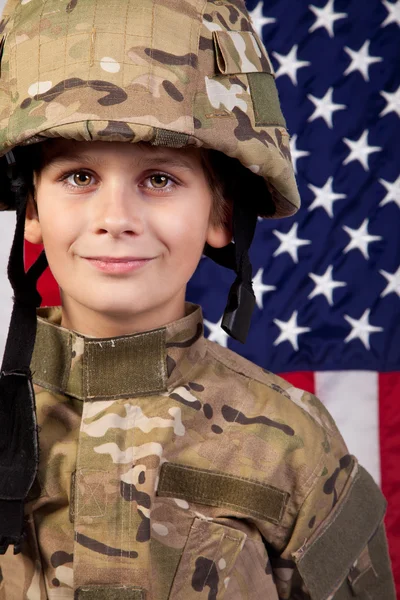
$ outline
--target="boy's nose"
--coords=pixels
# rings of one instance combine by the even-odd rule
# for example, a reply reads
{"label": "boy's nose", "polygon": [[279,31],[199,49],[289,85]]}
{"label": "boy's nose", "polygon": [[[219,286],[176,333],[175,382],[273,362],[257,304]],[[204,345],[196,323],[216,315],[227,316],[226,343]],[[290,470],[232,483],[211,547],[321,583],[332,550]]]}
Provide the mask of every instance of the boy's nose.
{"label": "boy's nose", "polygon": [[143,231],[144,227],[143,218],[143,211],[133,190],[120,185],[116,185],[103,189],[95,200],[93,226],[95,233],[102,234],[107,233],[113,237],[118,237],[123,234],[140,235]]}

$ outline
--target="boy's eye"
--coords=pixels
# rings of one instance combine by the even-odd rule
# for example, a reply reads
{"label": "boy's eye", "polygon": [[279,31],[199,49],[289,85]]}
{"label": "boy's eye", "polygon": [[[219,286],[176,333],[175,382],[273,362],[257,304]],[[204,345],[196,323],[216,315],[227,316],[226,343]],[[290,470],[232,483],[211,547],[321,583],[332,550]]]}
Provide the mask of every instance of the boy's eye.
{"label": "boy's eye", "polygon": [[78,187],[85,187],[89,186],[92,182],[93,177],[89,173],[81,171],[69,175],[68,179],[69,179],[71,183]]}
{"label": "boy's eye", "polygon": [[170,179],[168,176],[161,174],[157,174],[150,176],[150,180],[153,187],[158,189],[166,187],[167,184]]}

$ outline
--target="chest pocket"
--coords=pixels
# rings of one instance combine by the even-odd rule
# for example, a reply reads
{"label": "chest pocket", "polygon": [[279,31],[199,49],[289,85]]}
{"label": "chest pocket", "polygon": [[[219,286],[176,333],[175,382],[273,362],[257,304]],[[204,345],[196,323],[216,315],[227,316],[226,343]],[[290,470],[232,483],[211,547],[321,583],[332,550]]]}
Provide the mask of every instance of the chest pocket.
{"label": "chest pocket", "polygon": [[203,519],[195,518],[191,527],[188,538],[181,557],[169,597],[170,600],[222,600],[225,596],[231,572],[247,538],[245,533],[220,524]]}
{"label": "chest pocket", "polygon": [[[273,523],[281,523],[288,498],[287,493],[272,486],[218,471],[212,471],[166,462],[161,469],[157,495],[161,497],[179,498],[197,504],[225,508],[227,514],[234,514],[241,518],[252,517],[265,519]],[[241,552],[247,538],[246,533],[222,524],[204,519],[195,518],[191,526],[186,544],[178,566],[169,598],[173,600],[220,600],[231,595],[227,590],[232,572],[239,561],[238,557],[244,558],[245,551]]]}

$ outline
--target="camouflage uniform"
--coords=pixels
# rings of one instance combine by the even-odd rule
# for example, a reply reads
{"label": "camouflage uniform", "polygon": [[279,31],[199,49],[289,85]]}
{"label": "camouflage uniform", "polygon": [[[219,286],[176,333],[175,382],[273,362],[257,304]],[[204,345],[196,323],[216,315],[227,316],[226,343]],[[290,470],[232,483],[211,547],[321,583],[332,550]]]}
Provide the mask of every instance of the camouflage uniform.
{"label": "camouflage uniform", "polygon": [[13,556],[10,550],[1,560],[3,578],[0,600],[51,600],[73,598],[81,599],[212,600],[271,600],[309,597],[302,587],[306,584],[313,600],[333,598],[393,598],[383,527],[384,502],[370,477],[349,453],[330,415],[315,397],[295,388],[283,380],[204,338],[201,309],[188,304],[186,317],[163,328],[135,335],[102,340],[85,337],[59,327],[61,309],[42,309],[32,367],[34,374],[41,447],[38,481],[27,509],[28,539],[22,554]]}
{"label": "camouflage uniform", "polygon": [[[155,600],[275,600],[279,599],[394,600],[394,593],[382,520],[386,503],[370,477],[349,454],[334,422],[317,399],[204,338],[201,310],[188,304],[186,317],[157,330],[110,339],[91,339],[60,327],[60,308],[40,311],[32,369],[34,376],[40,445],[39,471],[26,506],[26,537],[21,554],[1,556],[0,599]],[[242,0],[8,0],[2,23],[0,98],[0,156],[18,146],[55,138],[149,143],[174,147],[195,146],[216,149],[238,160],[254,174],[254,188],[260,196],[259,211],[263,216],[263,198],[270,195],[275,205],[275,216],[287,216],[297,211],[299,200],[290,158],[289,138],[280,109],[269,57],[253,29]],[[10,208],[10,199],[2,199],[4,208]]]}

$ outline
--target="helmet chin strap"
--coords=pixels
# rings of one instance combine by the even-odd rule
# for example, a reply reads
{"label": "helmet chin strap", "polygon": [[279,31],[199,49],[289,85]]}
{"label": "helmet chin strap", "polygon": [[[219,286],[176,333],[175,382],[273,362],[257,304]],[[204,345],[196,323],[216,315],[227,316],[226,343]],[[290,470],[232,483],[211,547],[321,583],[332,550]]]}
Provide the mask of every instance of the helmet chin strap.
{"label": "helmet chin strap", "polygon": [[36,288],[38,279],[48,265],[44,250],[26,274],[24,267],[24,228],[28,189],[23,177],[13,177],[11,185],[16,198],[17,218],[15,233],[8,266],[8,276],[14,292],[14,302],[9,331],[0,376],[0,418],[1,426],[0,449],[0,554],[5,554],[9,545],[14,545],[14,554],[20,552],[24,525],[24,503],[36,476],[38,465],[38,439],[35,403],[30,366],[36,335],[36,307],[40,306],[41,298]]}
{"label": "helmet chin strap", "polygon": [[233,208],[233,236],[236,243],[231,243],[223,248],[217,249],[206,244],[205,254],[219,264],[235,271],[236,277],[230,289],[227,303],[222,320],[221,327],[235,340],[245,343],[248,333],[255,304],[255,298],[252,285],[252,266],[248,254],[254,235],[257,219],[257,212],[252,206],[250,202],[248,206],[243,206],[242,202],[234,201]]}

